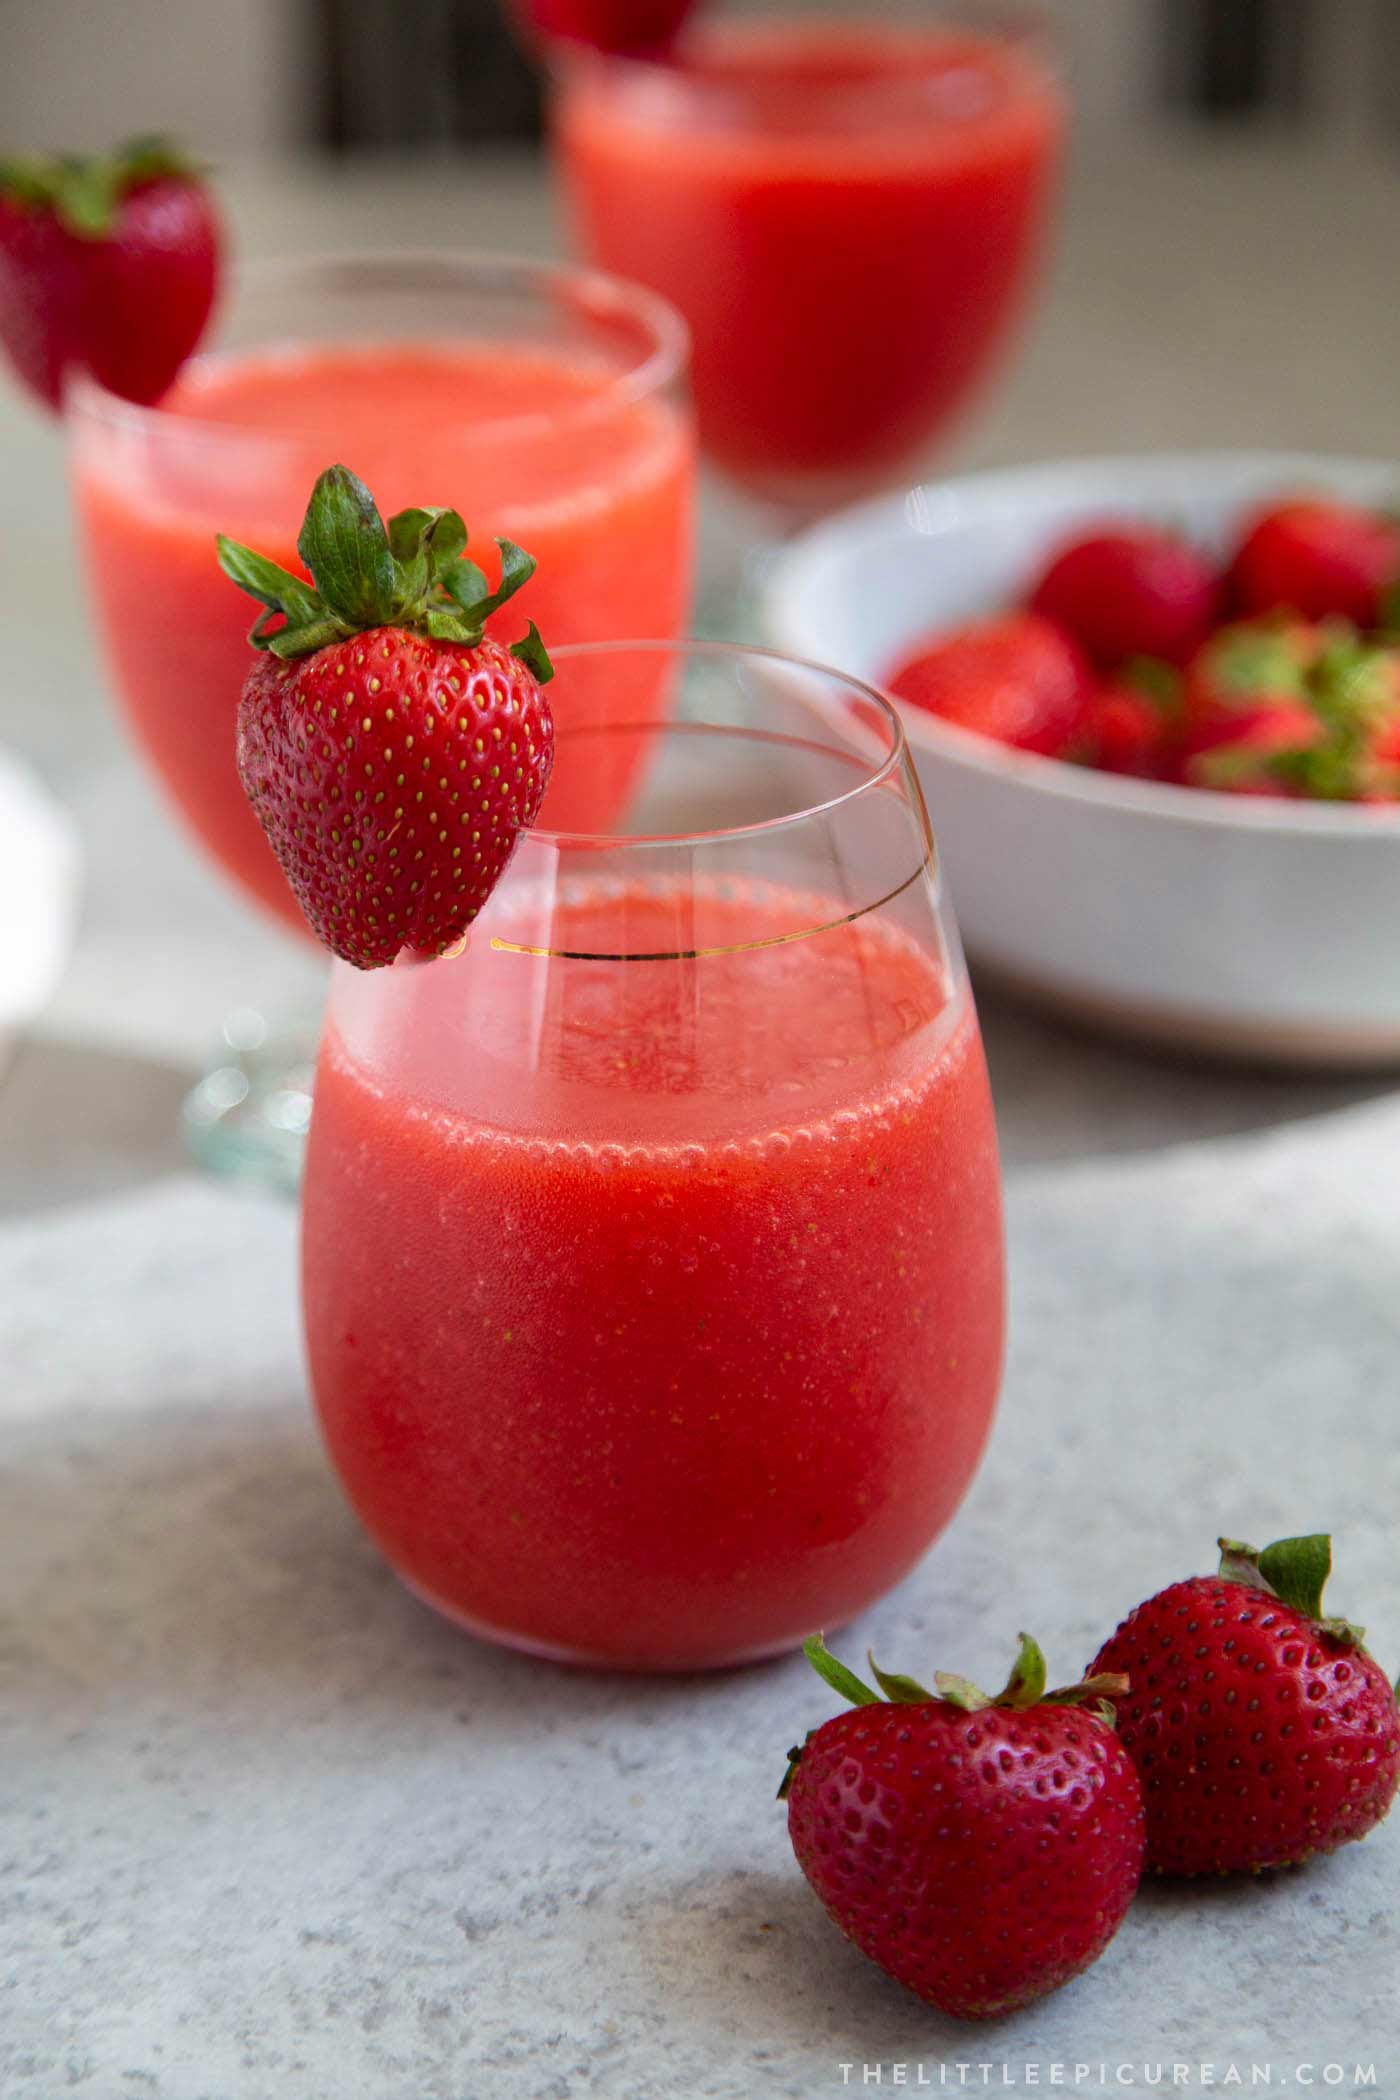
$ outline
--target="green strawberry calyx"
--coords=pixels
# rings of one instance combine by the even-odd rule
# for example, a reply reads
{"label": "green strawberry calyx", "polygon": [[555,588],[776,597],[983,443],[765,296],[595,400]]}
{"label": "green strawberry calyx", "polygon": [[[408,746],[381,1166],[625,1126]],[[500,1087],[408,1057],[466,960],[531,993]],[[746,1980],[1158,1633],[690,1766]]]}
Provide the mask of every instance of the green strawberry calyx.
{"label": "green strawberry calyx", "polygon": [[1395,646],[1368,640],[1346,621],[1336,620],[1322,623],[1320,651],[1308,675],[1308,691],[1315,710],[1328,727],[1338,732],[1367,736],[1383,726],[1393,717],[1397,702]]}
{"label": "green strawberry calyx", "polygon": [[[884,1671],[869,1652],[867,1662],[879,1690],[873,1689],[828,1650],[820,1633],[809,1637],[802,1648],[805,1657],[827,1685],[854,1706],[942,1703],[970,1713],[994,1707],[1022,1712],[1041,1704],[1085,1706],[1110,1727],[1116,1719],[1113,1701],[1127,1693],[1130,1679],[1120,1673],[1102,1673],[1063,1687],[1047,1690],[1048,1670],[1042,1650],[1032,1637],[1022,1632],[1010,1675],[1000,1694],[988,1695],[965,1677],[936,1671],[932,1692],[912,1677]],[[792,1747],[777,1798],[786,1798],[805,1746]]]}
{"label": "green strawberry calyx", "polygon": [[1208,649],[1212,679],[1221,697],[1247,711],[1267,707],[1278,710],[1276,742],[1262,744],[1248,733],[1240,743],[1224,743],[1197,756],[1194,771],[1201,785],[1228,789],[1271,780],[1310,800],[1350,801],[1389,796],[1396,792],[1396,768],[1376,756],[1376,740],[1400,715],[1400,661],[1393,639],[1364,637],[1349,621],[1333,617],[1306,627],[1287,616],[1269,616],[1222,630]]}
{"label": "green strawberry calyx", "polygon": [[1152,705],[1164,721],[1173,722],[1181,715],[1184,698],[1184,676],[1180,669],[1164,659],[1145,654],[1138,654],[1129,659],[1118,674],[1120,682]]}
{"label": "green strawberry calyx", "polygon": [[1207,643],[1202,658],[1213,686],[1226,701],[1238,700],[1252,708],[1262,701],[1307,700],[1307,671],[1313,648],[1312,639],[1291,615],[1268,615],[1221,628]]}
{"label": "green strawberry calyx", "polygon": [[0,156],[0,196],[22,211],[52,211],[64,228],[82,240],[101,241],[110,235],[118,206],[134,188],[165,177],[199,182],[204,171],[173,142],[160,136],[134,138],[105,155],[81,156],[71,154]]}
{"label": "green strawberry calyx", "polygon": [[[215,540],[223,573],[264,607],[248,638],[253,647],[292,661],[363,632],[392,625],[437,641],[476,645],[483,639],[486,620],[528,583],[537,566],[534,558],[508,539],[498,539],[502,580],[493,592],[480,566],[464,557],[469,535],[459,513],[449,508],[411,508],[398,513],[385,524],[368,487],[344,465],[334,465],[318,476],[296,545],[312,581],[308,583],[266,557],[220,533]],[[553,668],[534,621],[510,650],[543,685],[553,676]]]}
{"label": "green strawberry calyx", "polygon": [[1339,1617],[1325,1617],[1322,1604],[1323,1592],[1332,1568],[1331,1537],[1325,1533],[1284,1538],[1261,1550],[1240,1541],[1222,1537],[1218,1541],[1220,1551],[1219,1576],[1275,1598],[1314,1622],[1321,1631],[1345,1646],[1362,1648],[1366,1629]]}

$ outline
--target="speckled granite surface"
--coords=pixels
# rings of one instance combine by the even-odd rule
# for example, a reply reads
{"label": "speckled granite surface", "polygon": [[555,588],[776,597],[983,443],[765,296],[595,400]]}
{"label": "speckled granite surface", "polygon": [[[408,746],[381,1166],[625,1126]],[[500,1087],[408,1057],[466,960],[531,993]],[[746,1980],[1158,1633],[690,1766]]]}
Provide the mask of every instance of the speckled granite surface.
{"label": "speckled granite surface", "polygon": [[[1117,2090],[1117,2064],[1252,2067],[1338,2064],[1376,2066],[1376,2091],[1400,2093],[1399,1821],[1348,1855],[1248,1886],[1144,1895],[1100,1967],[1032,2012],[987,2030],[958,2029],[906,1998],[839,1940],[799,1879],[771,1793],[786,1744],[829,1703],[798,1662],[714,1679],[650,1683],[573,1675],[474,1645],[401,1593],[360,1538],[324,1469],[303,1398],[293,1300],[292,1219],[282,1206],[176,1179],[140,1194],[0,1232],[0,1449],[0,2094],[47,2100],[70,2090],[108,2100],[509,2100],[824,2100],[877,2062],[932,2087],[1063,2073],[1082,2092]],[[1064,1674],[1086,1661],[1106,1624],[1157,1583],[1201,1563],[1218,1528],[1263,1537],[1329,1520],[1343,1535],[1335,1602],[1366,1617],[1383,1661],[1400,1665],[1400,1440],[1395,1427],[1400,1345],[1400,1110],[1368,1107],[1285,1134],[1019,1177],[1012,1187],[1015,1337],[1002,1422],[971,1503],[919,1573],[847,1637],[915,1667],[922,1658],[995,1674],[1020,1623],[1034,1623]]]}

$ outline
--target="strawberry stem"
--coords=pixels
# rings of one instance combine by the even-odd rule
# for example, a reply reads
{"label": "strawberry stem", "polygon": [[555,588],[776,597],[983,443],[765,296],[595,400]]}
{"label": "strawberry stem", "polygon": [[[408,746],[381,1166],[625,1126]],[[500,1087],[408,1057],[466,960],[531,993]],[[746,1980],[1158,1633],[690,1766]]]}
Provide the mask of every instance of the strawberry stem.
{"label": "strawberry stem", "polygon": [[803,1755],[806,1743],[815,1731],[808,1731],[803,1744],[790,1747],[787,1756],[787,1764],[776,1794],[776,1799],[783,1800],[787,1798]]}
{"label": "strawberry stem", "polygon": [[915,1680],[905,1675],[884,1672],[876,1662],[872,1651],[867,1650],[867,1658],[871,1672],[884,1695],[886,1700],[893,1703],[927,1703],[935,1696]]}
{"label": "strawberry stem", "polygon": [[[966,1678],[943,1672],[935,1673],[933,1694],[910,1676],[882,1671],[871,1651],[867,1651],[870,1670],[885,1697],[881,1697],[827,1649],[822,1634],[811,1635],[803,1644],[803,1653],[826,1685],[857,1708],[877,1704],[947,1704],[972,1713],[996,1706],[1024,1712],[1039,1703],[1090,1707],[1109,1727],[1117,1724],[1113,1701],[1127,1694],[1130,1680],[1125,1675],[1105,1673],[1053,1691],[1046,1691],[1047,1673],[1043,1651],[1030,1635],[1020,1635],[1018,1653],[1005,1688],[994,1700]],[[789,1748],[787,1767],[776,1798],[786,1799],[806,1745]]]}
{"label": "strawberry stem", "polygon": [[1217,1542],[1220,1551],[1219,1574],[1221,1578],[1265,1592],[1270,1592],[1270,1586],[1260,1571],[1258,1549],[1238,1540],[1221,1537]]}
{"label": "strawberry stem", "polygon": [[533,620],[528,623],[527,634],[511,645],[510,653],[526,665],[541,685],[547,684],[553,676],[553,666],[536,624]]}
{"label": "strawberry stem", "polygon": [[957,1674],[939,1671],[934,1674],[938,1697],[944,1702],[967,1712],[980,1711],[992,1705],[993,1700],[970,1680]]}
{"label": "strawberry stem", "polygon": [[157,136],[132,139],[105,156],[27,155],[0,159],[0,195],[23,211],[51,210],[66,230],[83,240],[101,241],[110,235],[117,207],[129,192],[145,183],[166,177],[197,180],[203,171],[169,140]]}
{"label": "strawberry stem", "polygon": [[1020,1634],[1018,1653],[1004,1689],[993,1698],[968,1679],[951,1673],[935,1672],[935,1693],[910,1676],[883,1671],[869,1650],[868,1663],[885,1701],[829,1651],[821,1635],[812,1635],[804,1644],[803,1653],[824,1682],[852,1705],[931,1703],[939,1699],[971,1712],[994,1706],[1023,1711],[1039,1703],[1090,1704],[1124,1695],[1129,1681],[1121,1675],[1105,1674],[1052,1690],[1046,1690],[1048,1675],[1044,1655],[1032,1636]]}
{"label": "strawberry stem", "polygon": [[1331,1535],[1313,1534],[1284,1538],[1261,1550],[1236,1540],[1220,1538],[1219,1576],[1276,1598],[1314,1622],[1334,1638],[1349,1646],[1362,1646],[1365,1629],[1344,1619],[1323,1616],[1323,1593],[1332,1568]]}
{"label": "strawberry stem", "polygon": [[1044,1695],[1048,1679],[1047,1668],[1042,1650],[1032,1637],[1023,1632],[1019,1637],[1020,1647],[1005,1688],[994,1703],[1009,1708],[1033,1707]]}
{"label": "strawberry stem", "polygon": [[881,1703],[880,1696],[828,1651],[821,1634],[814,1634],[803,1643],[803,1654],[825,1683],[851,1704],[857,1706]]}
{"label": "strawberry stem", "polygon": [[[265,608],[248,636],[252,646],[291,661],[360,632],[393,625],[437,640],[474,646],[482,640],[486,621],[528,582],[537,568],[533,557],[509,540],[498,538],[502,580],[493,592],[477,563],[464,558],[469,536],[459,512],[446,508],[413,508],[397,514],[386,525],[367,486],[344,465],[325,470],[316,482],[298,539],[298,552],[313,580],[310,584],[264,556],[222,534],[216,536],[218,559],[226,575]],[[554,671],[534,621],[512,651],[544,685]]]}
{"label": "strawberry stem", "polygon": [[1331,1541],[1329,1535],[1319,1534],[1281,1540],[1265,1548],[1259,1556],[1259,1568],[1266,1581],[1281,1599],[1312,1618],[1321,1618],[1323,1592],[1331,1570]]}
{"label": "strawberry stem", "polygon": [[1116,1727],[1115,1701],[1125,1696],[1130,1689],[1130,1679],[1125,1673],[1099,1673],[1066,1686],[1046,1691],[1040,1703],[1089,1707],[1108,1725]]}
{"label": "strawberry stem", "polygon": [[1175,720],[1181,712],[1184,686],[1183,674],[1176,666],[1160,658],[1141,653],[1131,658],[1123,667],[1119,675],[1123,683],[1151,703],[1164,720]]}

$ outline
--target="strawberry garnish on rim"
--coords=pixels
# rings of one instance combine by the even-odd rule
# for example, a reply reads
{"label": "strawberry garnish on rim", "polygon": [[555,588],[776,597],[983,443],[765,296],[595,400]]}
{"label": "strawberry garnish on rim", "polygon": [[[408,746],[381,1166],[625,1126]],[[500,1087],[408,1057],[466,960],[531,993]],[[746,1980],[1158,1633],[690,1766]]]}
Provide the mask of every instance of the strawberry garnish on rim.
{"label": "strawberry garnish on rim", "polygon": [[339,464],[316,482],[297,545],[310,582],[221,534],[217,553],[226,575],[265,607],[248,637],[261,656],[248,674],[239,703],[237,757],[242,784],[314,933],[334,953],[359,968],[383,967],[407,947],[423,957],[443,956],[458,947],[540,807],[553,763],[554,729],[542,689],[553,670],[535,624],[509,649],[485,633],[486,621],[528,582],[537,564],[513,542],[498,539],[500,582],[493,591],[478,564],[465,558],[468,535],[460,514],[445,508],[411,508],[384,522],[367,487]]}
{"label": "strawberry garnish on rim", "polygon": [[60,410],[69,373],[85,369],[110,391],[139,404],[155,403],[165,393],[204,332],[217,292],[221,239],[218,218],[199,169],[167,140],[144,137],[103,156],[30,156],[0,159],[0,338],[20,378],[51,409]]}

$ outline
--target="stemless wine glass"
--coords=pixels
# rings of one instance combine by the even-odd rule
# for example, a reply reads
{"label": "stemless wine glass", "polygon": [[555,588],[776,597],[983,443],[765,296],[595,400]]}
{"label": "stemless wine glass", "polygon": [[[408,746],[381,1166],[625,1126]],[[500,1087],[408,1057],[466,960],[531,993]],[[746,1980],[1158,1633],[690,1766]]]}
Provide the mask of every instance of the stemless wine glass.
{"label": "stemless wine glass", "polygon": [[[221,530],[296,569],[296,534],[316,475],[341,460],[367,481],[385,513],[412,504],[449,504],[464,513],[481,564],[492,573],[494,535],[516,539],[539,559],[527,606],[550,642],[599,639],[642,623],[663,636],[683,632],[689,608],[694,445],[683,389],[688,348],[683,322],[654,294],[593,273],[498,257],[439,254],[331,258],[254,267],[236,283],[210,349],[193,361],[158,408],[133,407],[80,378],[68,401],[73,479],[93,598],[115,685],[143,751],[193,832],[245,892],[298,934],[305,925],[236,779],[234,709],[251,657],[246,638],[255,608],[217,569],[212,539]],[[230,1144],[279,1148],[281,1133],[259,1127],[259,1104],[243,1102]]]}
{"label": "stemless wine glass", "polygon": [[584,253],[671,298],[691,325],[700,434],[707,456],[790,525],[899,476],[960,410],[1010,337],[1042,240],[1065,124],[1065,104],[1043,35],[1027,20],[885,0],[876,13],[861,13],[846,8],[694,24],[666,61],[592,55],[561,44],[554,53],[554,139],[576,234]]}
{"label": "stemless wine glass", "polygon": [[995,1131],[977,1023],[914,770],[888,702],[846,676],[755,649],[636,642],[559,651],[558,696],[588,718],[605,689],[632,694],[639,716],[560,735],[557,766],[587,782],[597,741],[628,743],[635,794],[623,826],[600,798],[589,829],[528,833],[458,959],[333,975],[304,1190],[304,1304],[313,1390],[332,1460],[363,1523],[406,1584],[472,1632],[552,1658],[640,1669],[702,1668],[761,1656],[848,1618],[904,1575],[948,1521],[974,1473],[994,1407],[1003,1349],[1003,1247]]}

